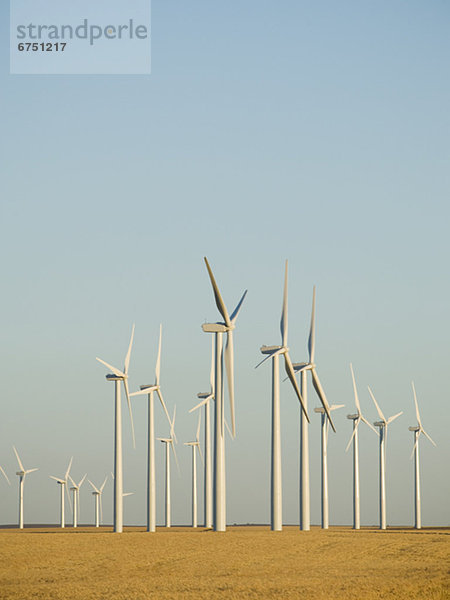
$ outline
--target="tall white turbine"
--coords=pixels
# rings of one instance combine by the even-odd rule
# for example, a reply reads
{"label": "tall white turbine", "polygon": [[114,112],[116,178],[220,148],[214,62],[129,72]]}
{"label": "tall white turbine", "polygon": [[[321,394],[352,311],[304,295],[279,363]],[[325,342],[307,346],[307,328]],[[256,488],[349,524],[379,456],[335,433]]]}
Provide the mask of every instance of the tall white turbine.
{"label": "tall white turbine", "polygon": [[282,483],[281,460],[281,435],[280,412],[280,389],[279,356],[284,354],[285,369],[300,403],[305,418],[309,421],[306,408],[296,380],[293,366],[289,354],[289,350],[287,346],[288,330],[288,263],[286,259],[282,312],[280,326],[282,341],[281,346],[262,346],[260,350],[266,357],[256,366],[258,367],[268,359],[272,358],[272,425],[271,448],[271,530],[276,531],[282,531]]}
{"label": "tall white turbine", "polygon": [[77,485],[70,475],[68,477],[72,483],[72,487],[70,488],[73,493],[73,504],[72,508],[73,516],[73,526],[75,529],[78,525],[78,518],[80,510],[79,490],[85,480],[87,474],[86,473]]}
{"label": "tall white turbine", "polygon": [[187,442],[184,445],[191,446],[192,450],[192,527],[195,528],[197,527],[197,480],[196,457],[196,449],[200,456],[201,460],[203,460],[200,445],[199,439],[201,422],[201,413],[199,413],[199,417],[195,441]]}
{"label": "tall white turbine", "polygon": [[102,508],[102,496],[103,490],[107,480],[106,476],[105,479],[100,487],[98,489],[88,478],[88,481],[94,490],[92,494],[95,498],[95,527],[99,527],[100,523],[104,522],[103,521]]}
{"label": "tall white turbine", "polygon": [[[329,529],[329,508],[328,485],[327,445],[328,441],[329,419],[323,407],[318,407],[313,410],[321,415],[321,529]],[[332,405],[328,408],[330,412],[345,406],[343,403],[339,405]]]}
{"label": "tall white turbine", "polygon": [[205,455],[204,464],[204,524],[205,528],[212,528],[213,524],[212,483],[211,444],[210,402],[214,397],[214,338],[212,338],[211,370],[210,373],[210,392],[204,392],[197,395],[197,397],[203,400],[188,412],[192,412],[204,406],[204,420],[205,424],[204,429],[204,451]]}
{"label": "tall white turbine", "polygon": [[170,528],[171,526],[171,500],[170,457],[170,448],[172,448],[177,466],[179,469],[178,461],[174,445],[175,433],[174,429],[176,413],[176,407],[174,407],[174,411],[173,418],[170,424],[170,438],[157,438],[158,440],[165,444],[165,467],[166,465],[165,474],[165,527]]}
{"label": "tall white turbine", "polygon": [[315,300],[316,294],[314,285],[309,339],[308,343],[309,361],[302,363],[296,363],[293,365],[294,371],[300,373],[301,391],[305,408],[300,417],[300,530],[310,531],[310,491],[309,468],[309,447],[308,424],[305,414],[307,407],[307,372],[311,372],[312,383],[333,431],[336,431],[332,420],[328,402],[316,371],[315,356]]}
{"label": "tall white turbine", "polygon": [[60,491],[60,527],[63,528],[65,527],[65,511],[64,490],[65,488],[69,502],[71,505],[69,492],[67,486],[70,470],[72,463],[73,457],[71,457],[68,467],[64,476],[64,478],[58,478],[54,476],[48,476],[56,481],[61,486]]}
{"label": "tall white turbine", "polygon": [[123,382],[128,405],[131,423],[133,442],[133,447],[135,444],[134,427],[128,385],[128,371],[134,335],[134,324],[133,326],[129,345],[125,360],[123,372],[97,357],[97,360],[111,370],[112,374],[106,375],[107,381],[114,381],[115,385],[115,435],[114,458],[114,508],[113,512],[114,532],[121,533],[123,530],[123,470],[122,447],[122,422],[121,409],[120,382]]}
{"label": "tall white turbine", "polygon": [[379,481],[380,503],[380,529],[386,529],[386,486],[385,479],[386,457],[385,453],[386,449],[387,427],[391,423],[404,412],[402,411],[394,415],[387,419],[384,416],[369,386],[368,388],[381,420],[373,423],[375,426],[379,428],[380,444],[379,449],[380,449],[379,462]]}
{"label": "tall white turbine", "polygon": [[[24,468],[17,451],[13,445],[13,449],[17,459],[20,470],[15,473],[19,476],[19,510],[18,527],[23,530],[24,526],[24,483],[26,475],[30,473],[38,470],[38,468],[29,469],[27,470]],[[1,469],[8,482],[9,484],[9,480],[7,477],[5,472]]]}
{"label": "tall white turbine", "polygon": [[367,425],[378,435],[378,433],[369,421],[362,415],[352,364],[350,364],[350,368],[352,376],[355,403],[357,410],[356,414],[347,415],[348,419],[353,421],[353,432],[345,451],[347,452],[353,440],[353,529],[360,529],[360,495],[359,472],[359,441],[358,430],[359,424],[362,420]]}
{"label": "tall white turbine", "polygon": [[421,529],[421,506],[420,483],[419,460],[419,438],[422,432],[435,447],[435,443],[423,428],[420,416],[414,383],[412,381],[412,386],[417,420],[418,422],[417,426],[409,427],[409,431],[414,432],[414,444],[411,459],[414,454],[414,467],[415,509],[415,529]]}
{"label": "tall white turbine", "polygon": [[155,383],[152,385],[144,385],[140,386],[140,391],[134,392],[129,396],[146,395],[148,402],[148,429],[147,442],[148,446],[147,453],[147,532],[156,532],[156,488],[155,465],[155,444],[154,421],[154,391],[158,394],[159,399],[170,425],[170,417],[163,398],[160,386],[160,372],[161,354],[162,332],[162,324],[160,330],[158,352],[155,370]]}
{"label": "tall white turbine", "polygon": [[[233,336],[236,320],[247,292],[245,291],[230,317],[227,310],[207,259],[204,257],[205,262],[213,290],[217,307],[225,322],[220,323],[206,323],[202,325],[203,332],[215,334],[215,379],[214,391],[215,405],[214,428],[215,433],[214,446],[213,512],[213,523],[215,531],[226,531],[226,497],[225,474],[225,429],[223,371],[223,357],[225,361],[233,436],[235,436],[234,380],[234,355]],[[227,333],[227,344],[223,353],[223,333]]]}

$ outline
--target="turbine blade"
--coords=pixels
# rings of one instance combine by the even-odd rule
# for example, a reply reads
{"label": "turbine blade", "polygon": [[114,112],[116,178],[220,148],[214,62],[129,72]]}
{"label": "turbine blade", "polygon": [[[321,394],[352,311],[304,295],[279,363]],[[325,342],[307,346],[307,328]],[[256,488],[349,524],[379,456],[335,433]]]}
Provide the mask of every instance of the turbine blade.
{"label": "turbine blade", "polygon": [[13,445],[13,449],[17,459],[19,466],[21,470],[21,471],[25,471],[25,470],[22,463],[20,459],[17,451],[15,447]]}
{"label": "turbine blade", "polygon": [[334,432],[336,432],[336,430],[333,422],[331,416],[330,408],[323,389],[317,374],[314,367],[311,370],[313,386],[319,398],[326,413],[331,426]]}
{"label": "turbine blade", "polygon": [[174,456],[176,462],[177,468],[179,474],[181,473],[180,470],[179,464],[173,441],[173,439],[171,439],[170,442],[170,444],[172,448]]}
{"label": "turbine blade", "polygon": [[422,432],[427,438],[435,447],[437,446],[436,444],[429,435],[424,429],[421,429]]}
{"label": "turbine blade", "polygon": [[6,473],[2,467],[0,465],[0,471],[3,475],[7,481],[10,486],[10,481]]}
{"label": "turbine blade", "polygon": [[225,305],[216,282],[210,266],[206,257],[204,259],[208,272],[213,289],[214,294],[217,307],[224,320],[227,327],[231,327],[232,324]]}
{"label": "turbine blade", "polygon": [[170,437],[175,440],[175,441],[177,444],[177,440],[174,428],[176,416],[176,404],[174,407],[173,418],[171,422],[170,423]]}
{"label": "turbine blade", "polygon": [[70,493],[67,486],[67,483],[64,483],[64,485],[66,493],[70,508],[71,512],[73,512],[73,508],[70,496]]}
{"label": "turbine blade", "polygon": [[105,485],[107,481],[108,476],[106,476],[105,479],[102,484],[99,491],[101,492],[99,493],[102,493]]}
{"label": "turbine blade", "polygon": [[295,374],[290,357],[287,351],[284,353],[285,363],[285,370],[290,380],[292,385],[301,405],[304,414],[308,422],[310,422],[310,420],[299,389],[298,384],[295,377]]}
{"label": "turbine blade", "polygon": [[51,478],[57,481],[58,483],[63,484],[64,482],[65,481],[61,479],[54,476],[48,476]]}
{"label": "turbine blade", "polygon": [[225,349],[225,363],[228,387],[228,391],[230,406],[231,423],[232,427],[233,435],[233,439],[235,436],[235,415],[234,392],[234,354],[233,335],[233,331],[231,330],[227,332],[227,341]]}
{"label": "turbine blade", "polygon": [[200,410],[199,415],[197,429],[196,434],[196,438],[197,442],[199,442],[199,438],[201,425],[201,412]]}
{"label": "turbine blade", "polygon": [[124,385],[126,395],[129,412],[131,425],[132,434],[133,446],[134,450],[136,448],[135,439],[135,434],[133,417],[131,404],[128,385],[128,381],[126,378],[122,380]]}
{"label": "turbine blade", "polygon": [[134,336],[135,326],[133,323],[130,341],[127,353],[125,359],[124,367],[124,371],[125,375],[129,372],[128,371],[130,359],[132,347]]}
{"label": "turbine blade", "polygon": [[228,423],[226,419],[224,419],[224,423],[231,439],[233,440],[234,438],[232,432]]}
{"label": "turbine blade", "polygon": [[368,385],[368,389],[374,403],[376,407],[376,409],[382,421],[386,422],[386,420],[375,398],[370,387]]}
{"label": "turbine blade", "polygon": [[403,414],[403,411],[402,411],[392,416],[387,420],[387,424],[389,424],[393,422],[396,418]]}
{"label": "turbine blade", "polygon": [[80,488],[84,482],[86,478],[87,474],[87,472],[83,477],[79,483],[77,487]]}
{"label": "turbine blade", "polygon": [[352,378],[354,394],[355,402],[356,407],[359,415],[361,416],[361,411],[359,399],[357,391],[356,383],[353,368],[351,363],[350,362],[350,367]]}
{"label": "turbine blade", "polygon": [[157,393],[164,411],[169,424],[170,426],[171,424],[171,420],[165,403],[160,389],[158,387],[157,392]]}
{"label": "turbine blade", "polygon": [[204,465],[204,461],[201,449],[200,444],[198,444],[197,447],[201,461],[203,467]]}
{"label": "turbine blade", "polygon": [[422,426],[421,422],[420,417],[417,399],[416,392],[414,384],[414,382],[412,382],[412,386],[414,398],[416,415],[419,427],[421,428]]}
{"label": "turbine blade", "polygon": [[189,414],[190,413],[196,410],[204,405],[213,397],[212,393],[211,395],[202,400],[201,402],[194,407],[189,410]]}
{"label": "turbine blade", "polygon": [[155,369],[155,384],[159,386],[160,376],[161,352],[162,340],[162,324],[160,324],[159,342],[158,347],[158,351],[156,364]]}
{"label": "turbine blade", "polygon": [[238,315],[241,309],[242,304],[247,294],[247,290],[245,290],[235,309],[232,314],[230,318],[232,325],[236,322]]}
{"label": "turbine blade", "polygon": [[67,478],[69,477],[70,470],[72,465],[73,457],[74,456],[72,456],[69,462],[69,464],[65,474],[65,478],[64,478],[67,482]]}
{"label": "turbine blade", "polygon": [[91,485],[95,492],[100,493],[101,493],[93,483],[88,479],[89,484]]}
{"label": "turbine blade", "polygon": [[71,482],[74,487],[76,487],[76,485],[74,481],[70,475],[68,475],[68,478]]}
{"label": "turbine blade", "polygon": [[115,367],[106,362],[101,359],[97,357],[96,356],[96,360],[97,360],[109,369],[113,373],[118,377],[125,377],[125,374],[121,371]]}
{"label": "turbine blade", "polygon": [[316,289],[313,285],[313,297],[311,317],[310,332],[308,344],[309,356],[309,362],[312,363],[314,362],[315,348],[315,307]]}
{"label": "turbine blade", "polygon": [[151,386],[142,390],[139,390],[135,392],[129,394],[130,398],[135,396],[142,395],[147,395],[152,392],[157,390],[157,386]]}
{"label": "turbine blade", "polygon": [[356,424],[353,430],[351,437],[345,450],[345,452],[347,452],[353,440],[360,422],[360,419],[358,419]]}
{"label": "turbine blade", "polygon": [[361,420],[373,430],[375,434],[379,437],[379,433],[371,423],[361,414],[360,417]]}
{"label": "turbine blade", "polygon": [[417,446],[419,437],[421,432],[420,433],[420,429],[419,432],[417,436],[415,436],[415,440],[412,451],[410,457],[410,461],[413,458],[414,454],[415,451]]}
{"label": "turbine blade", "polygon": [[282,342],[282,347],[287,347],[288,329],[288,259],[285,262],[285,275],[284,284],[283,299],[281,319],[280,323],[280,327]]}

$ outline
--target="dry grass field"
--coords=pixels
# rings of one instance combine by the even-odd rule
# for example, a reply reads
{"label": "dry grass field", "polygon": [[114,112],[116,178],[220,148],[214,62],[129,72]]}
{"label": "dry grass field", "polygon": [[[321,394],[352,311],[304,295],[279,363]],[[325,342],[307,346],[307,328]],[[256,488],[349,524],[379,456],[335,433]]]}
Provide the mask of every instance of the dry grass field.
{"label": "dry grass field", "polygon": [[0,529],[0,599],[134,600],[161,599],[278,599],[414,599],[439,600],[450,598],[450,528],[433,528],[416,531],[409,529],[390,529],[385,531],[369,528],[356,532],[346,528],[333,528],[326,532],[314,527],[310,532],[299,532],[297,528],[287,526],[282,533],[273,533],[266,527],[230,527],[225,534],[200,529],[194,531],[188,528],[159,529],[155,534],[147,534],[143,528],[129,528],[121,535],[113,535],[107,527],[95,533],[93,528],[65,529]]}

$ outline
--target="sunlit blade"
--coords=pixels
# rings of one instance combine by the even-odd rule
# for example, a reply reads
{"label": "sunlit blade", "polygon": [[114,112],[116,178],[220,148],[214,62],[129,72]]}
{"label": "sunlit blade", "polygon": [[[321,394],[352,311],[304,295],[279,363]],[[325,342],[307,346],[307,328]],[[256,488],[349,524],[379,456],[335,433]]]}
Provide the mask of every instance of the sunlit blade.
{"label": "sunlit blade", "polygon": [[66,482],[69,475],[72,464],[73,458],[73,456],[72,456],[69,462],[69,464],[65,474],[65,478]]}
{"label": "sunlit blade", "polygon": [[215,354],[215,336],[211,336],[211,346],[212,344],[211,353],[211,358],[210,379],[210,387],[212,395],[214,393],[215,379],[215,360],[214,362]]}
{"label": "sunlit blade", "polygon": [[176,416],[176,404],[174,407],[173,418],[171,422],[170,423],[170,436],[177,444],[177,439],[176,437],[174,428]]}
{"label": "sunlit blade", "polygon": [[326,413],[331,426],[334,432],[336,431],[334,424],[331,418],[331,415],[329,405],[317,374],[314,368],[311,370],[313,386],[319,398]]}
{"label": "sunlit blade", "polygon": [[163,398],[161,390],[158,387],[157,392],[157,393],[164,411],[169,424],[170,426],[171,422],[170,416],[169,414],[165,403]]}
{"label": "sunlit blade", "polygon": [[73,508],[71,499],[69,490],[66,482],[64,485],[65,489],[65,490],[69,504],[71,512],[72,510],[73,512]]}
{"label": "sunlit blade", "polygon": [[91,485],[95,492],[100,493],[101,493],[93,483],[88,479],[89,484]]}
{"label": "sunlit blade", "polygon": [[86,478],[87,474],[87,472],[83,477],[79,483],[77,487],[80,488],[84,482]]}
{"label": "sunlit blade", "polygon": [[226,324],[229,328],[232,324],[225,305],[222,298],[218,287],[208,261],[206,257],[203,257],[207,268],[214,293],[216,304],[217,307],[224,320]]}
{"label": "sunlit blade", "polygon": [[351,437],[347,446],[345,450],[345,452],[347,452],[353,440],[360,422],[360,419],[357,419],[357,421],[352,433]]}
{"label": "sunlit blade", "polygon": [[224,423],[228,432],[229,435],[231,439],[234,439],[232,432],[228,423],[226,419],[224,417]]}
{"label": "sunlit blade", "polygon": [[387,424],[389,424],[391,423],[402,414],[403,414],[403,411],[402,411],[392,416],[387,420]]}
{"label": "sunlit blade", "polygon": [[101,494],[107,481],[107,476],[106,476],[104,481],[101,486],[99,491],[100,491]]}
{"label": "sunlit blade", "polygon": [[351,363],[350,362],[350,367],[352,378],[355,401],[355,404],[359,415],[361,415],[361,411],[359,399],[357,391],[356,383],[353,368]]}
{"label": "sunlit blade", "polygon": [[125,374],[121,371],[108,363],[97,357],[96,356],[96,360],[97,360],[109,369],[118,377],[125,377]]}
{"label": "sunlit blade", "polygon": [[334,405],[334,404],[330,406],[330,411],[336,410],[345,406],[344,404]]}
{"label": "sunlit blade", "polygon": [[280,324],[280,328],[282,340],[282,346],[287,347],[288,329],[288,259],[285,262],[285,275],[284,284],[283,299],[281,319]]}
{"label": "sunlit blade", "polygon": [[124,385],[126,395],[129,412],[131,425],[132,435],[133,444],[133,448],[136,448],[135,439],[135,434],[133,417],[131,404],[128,385],[128,381],[126,378],[122,380]]}
{"label": "sunlit blade", "polygon": [[417,419],[419,427],[422,427],[420,417],[417,399],[416,392],[414,384],[414,382],[412,382],[412,386],[414,398],[416,414]]}
{"label": "sunlit blade", "polygon": [[128,372],[129,365],[131,353],[132,346],[134,337],[135,326],[133,323],[132,330],[129,346],[125,359],[124,368],[124,373],[127,374]]}
{"label": "sunlit blade", "polygon": [[68,475],[68,478],[74,487],[76,487],[76,485],[74,481],[70,475]]}
{"label": "sunlit blade", "polygon": [[379,436],[379,433],[375,427],[362,415],[360,415],[360,419],[373,430],[376,435]]}
{"label": "sunlit blade", "polygon": [[289,354],[286,352],[284,353],[285,363],[285,370],[290,380],[296,394],[299,400],[304,414],[308,422],[310,422],[310,420],[299,389],[297,381],[295,377],[295,374]]}
{"label": "sunlit blade", "polygon": [[48,476],[51,478],[57,481],[58,483],[63,484],[64,482],[65,481],[61,479],[54,476]]}
{"label": "sunlit blade", "polygon": [[162,324],[160,324],[160,332],[159,337],[158,352],[156,364],[155,369],[155,381],[156,385],[159,385],[160,377],[161,352],[162,340]]}
{"label": "sunlit blade", "polygon": [[255,370],[257,368],[267,360],[274,357],[274,356],[279,355],[285,352],[284,348],[282,347],[272,351],[269,355],[268,353],[263,360],[255,366]]}
{"label": "sunlit blade", "polygon": [[200,445],[201,444],[197,444],[197,447],[201,461],[201,462],[204,467],[204,461]]}
{"label": "sunlit blade", "polygon": [[20,459],[17,451],[15,447],[13,445],[13,449],[15,454],[21,471],[25,471],[25,470],[22,463]]}
{"label": "sunlit blade", "polygon": [[386,420],[375,398],[370,387],[368,385],[368,389],[374,403],[376,407],[376,409],[382,421],[386,422]]}
{"label": "sunlit blade", "polygon": [[415,436],[415,443],[414,443],[412,451],[410,457],[410,461],[413,458],[418,442],[419,437],[421,433],[419,429],[418,435]]}
{"label": "sunlit blade", "polygon": [[427,439],[436,447],[436,444],[425,430],[421,429],[421,430]]}
{"label": "sunlit blade", "polygon": [[177,455],[175,450],[175,446],[173,442],[173,439],[171,439],[170,442],[171,447],[173,451],[174,456],[176,463],[179,474],[180,473],[180,469],[178,460]]}
{"label": "sunlit blade", "polygon": [[310,332],[308,344],[309,356],[309,362],[312,363],[314,362],[315,348],[315,305],[316,289],[314,285],[313,290],[313,297],[312,308],[310,328]]}
{"label": "sunlit blade", "polygon": [[197,428],[196,437],[196,441],[199,442],[199,438],[201,425],[201,412],[200,410],[199,415]]}
{"label": "sunlit blade", "polygon": [[231,424],[233,433],[233,439],[235,436],[235,416],[234,393],[234,356],[233,333],[232,331],[227,331],[227,343],[225,349],[225,363],[227,378],[229,399],[230,405]]}
{"label": "sunlit blade", "polygon": [[134,495],[134,492],[125,492],[127,493],[123,493],[123,497],[125,497],[129,496]]}
{"label": "sunlit blade", "polygon": [[7,481],[10,486],[10,481],[6,473],[2,467],[0,465],[0,471],[3,475]]}
{"label": "sunlit blade", "polygon": [[196,410],[206,404],[209,400],[213,398],[213,394],[211,394],[211,395],[202,400],[201,402],[191,409],[189,410],[189,414],[190,413]]}
{"label": "sunlit blade", "polygon": [[232,314],[230,318],[232,324],[234,324],[235,323],[239,313],[241,309],[242,304],[247,294],[247,290],[245,290],[241,298]]}
{"label": "sunlit blade", "polygon": [[152,392],[157,390],[157,386],[149,386],[142,390],[137,391],[129,394],[130,398],[135,396],[142,395],[147,395],[151,393]]}

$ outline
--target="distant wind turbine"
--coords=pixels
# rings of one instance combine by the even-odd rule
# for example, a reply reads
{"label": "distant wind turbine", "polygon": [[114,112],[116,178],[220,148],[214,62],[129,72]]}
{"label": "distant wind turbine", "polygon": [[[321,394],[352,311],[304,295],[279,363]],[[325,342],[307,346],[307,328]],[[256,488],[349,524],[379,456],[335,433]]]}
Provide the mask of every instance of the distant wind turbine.
{"label": "distant wind turbine", "polygon": [[65,473],[64,478],[58,478],[54,476],[48,476],[56,481],[61,486],[60,491],[60,527],[63,528],[65,527],[65,512],[64,489],[65,489],[69,500],[69,504],[71,504],[70,499],[69,492],[67,486],[70,471],[73,459],[73,457],[71,457],[68,467]]}
{"label": "distant wind turbine", "polygon": [[380,443],[379,468],[380,508],[380,529],[386,529],[386,488],[385,477],[386,459],[385,448],[387,436],[387,431],[388,425],[394,421],[399,416],[404,413],[402,411],[386,419],[383,414],[369,386],[369,391],[381,420],[373,423],[379,429]]}
{"label": "distant wind turbine", "polygon": [[[13,445],[13,449],[17,459],[20,470],[15,473],[19,476],[19,521],[18,525],[20,529],[24,529],[24,483],[26,475],[39,469],[35,468],[26,470],[23,466],[18,453],[15,447]],[[9,484],[9,480],[6,475],[2,468],[2,471],[6,478]]]}
{"label": "distant wind turbine", "polygon": [[369,421],[362,415],[352,364],[350,364],[350,368],[352,376],[355,403],[357,410],[356,414],[347,415],[348,419],[353,421],[353,432],[346,449],[347,452],[353,440],[353,529],[360,529],[360,495],[359,472],[359,443],[358,428],[361,421],[368,425],[378,436],[378,433]]}
{"label": "distant wind turbine", "polygon": [[94,490],[92,494],[95,498],[95,527],[99,527],[99,524],[103,522],[102,505],[102,494],[107,480],[106,476],[105,479],[100,487],[98,489],[88,478],[88,481]]}
{"label": "distant wind turbine", "polygon": [[72,483],[73,487],[70,488],[73,493],[73,505],[72,509],[73,513],[73,527],[77,529],[78,523],[78,517],[80,510],[79,491],[82,485],[85,480],[87,474],[86,473],[77,485],[70,475],[68,477]]}
{"label": "distant wind turbine", "polygon": [[271,530],[276,531],[282,531],[282,483],[281,460],[281,435],[280,412],[280,390],[279,355],[284,356],[286,374],[290,380],[301,406],[305,418],[309,421],[306,408],[296,380],[294,370],[287,345],[288,333],[288,262],[286,259],[282,312],[280,326],[282,341],[281,346],[261,346],[260,352],[266,356],[256,367],[258,367],[271,357],[272,361],[272,432],[271,455]]}
{"label": "distant wind turbine", "polygon": [[173,418],[170,424],[170,438],[156,438],[160,441],[165,444],[165,461],[166,465],[165,476],[165,527],[170,528],[171,526],[171,497],[170,474],[170,448],[172,448],[177,466],[179,469],[178,461],[174,445],[175,433],[174,429],[176,413],[176,405],[174,408]]}
{"label": "distant wind turbine", "polygon": [[187,442],[184,444],[192,447],[192,527],[195,528],[197,527],[197,481],[196,458],[196,449],[199,454],[202,461],[203,461],[200,445],[199,439],[201,422],[201,413],[199,413],[198,423],[195,441]]}
{"label": "distant wind turbine", "polygon": [[133,324],[129,346],[125,359],[123,372],[97,357],[97,360],[111,370],[112,374],[106,375],[107,381],[115,381],[115,436],[114,459],[114,508],[113,512],[114,528],[114,532],[121,533],[123,530],[123,469],[122,446],[122,425],[120,387],[120,382],[123,382],[129,410],[132,431],[133,445],[135,446],[134,426],[128,385],[128,371],[134,335],[135,326]]}
{"label": "distant wind turbine", "polygon": [[[225,360],[233,437],[235,436],[234,376],[234,356],[233,333],[238,315],[247,292],[244,292],[234,311],[230,316],[224,303],[210,266],[205,256],[204,259],[212,286],[217,307],[224,321],[220,323],[206,323],[202,325],[203,332],[215,334],[215,386],[214,390],[215,408],[214,428],[215,432],[214,453],[214,479],[213,490],[214,494],[213,513],[213,523],[215,531],[226,531],[226,491],[225,468],[225,426],[223,380],[223,354],[225,355]],[[227,333],[227,344],[223,353],[223,333]]]}
{"label": "distant wind turbine", "polygon": [[130,394],[130,397],[140,395],[146,395],[148,399],[148,427],[147,442],[148,446],[147,453],[147,532],[156,532],[156,489],[155,466],[155,443],[154,420],[154,391],[158,394],[159,399],[168,421],[170,425],[170,417],[163,399],[160,384],[161,342],[162,344],[162,325],[160,325],[160,330],[158,352],[155,370],[155,383],[152,385],[144,385],[140,386],[140,391]]}
{"label": "distant wind turbine", "polygon": [[420,483],[419,460],[419,438],[422,432],[435,447],[437,445],[423,428],[420,416],[414,382],[412,382],[412,387],[413,391],[416,414],[418,425],[416,426],[409,427],[409,431],[414,432],[414,444],[411,459],[414,454],[414,472],[415,476],[414,480],[415,494],[415,529],[421,529],[421,506]]}

